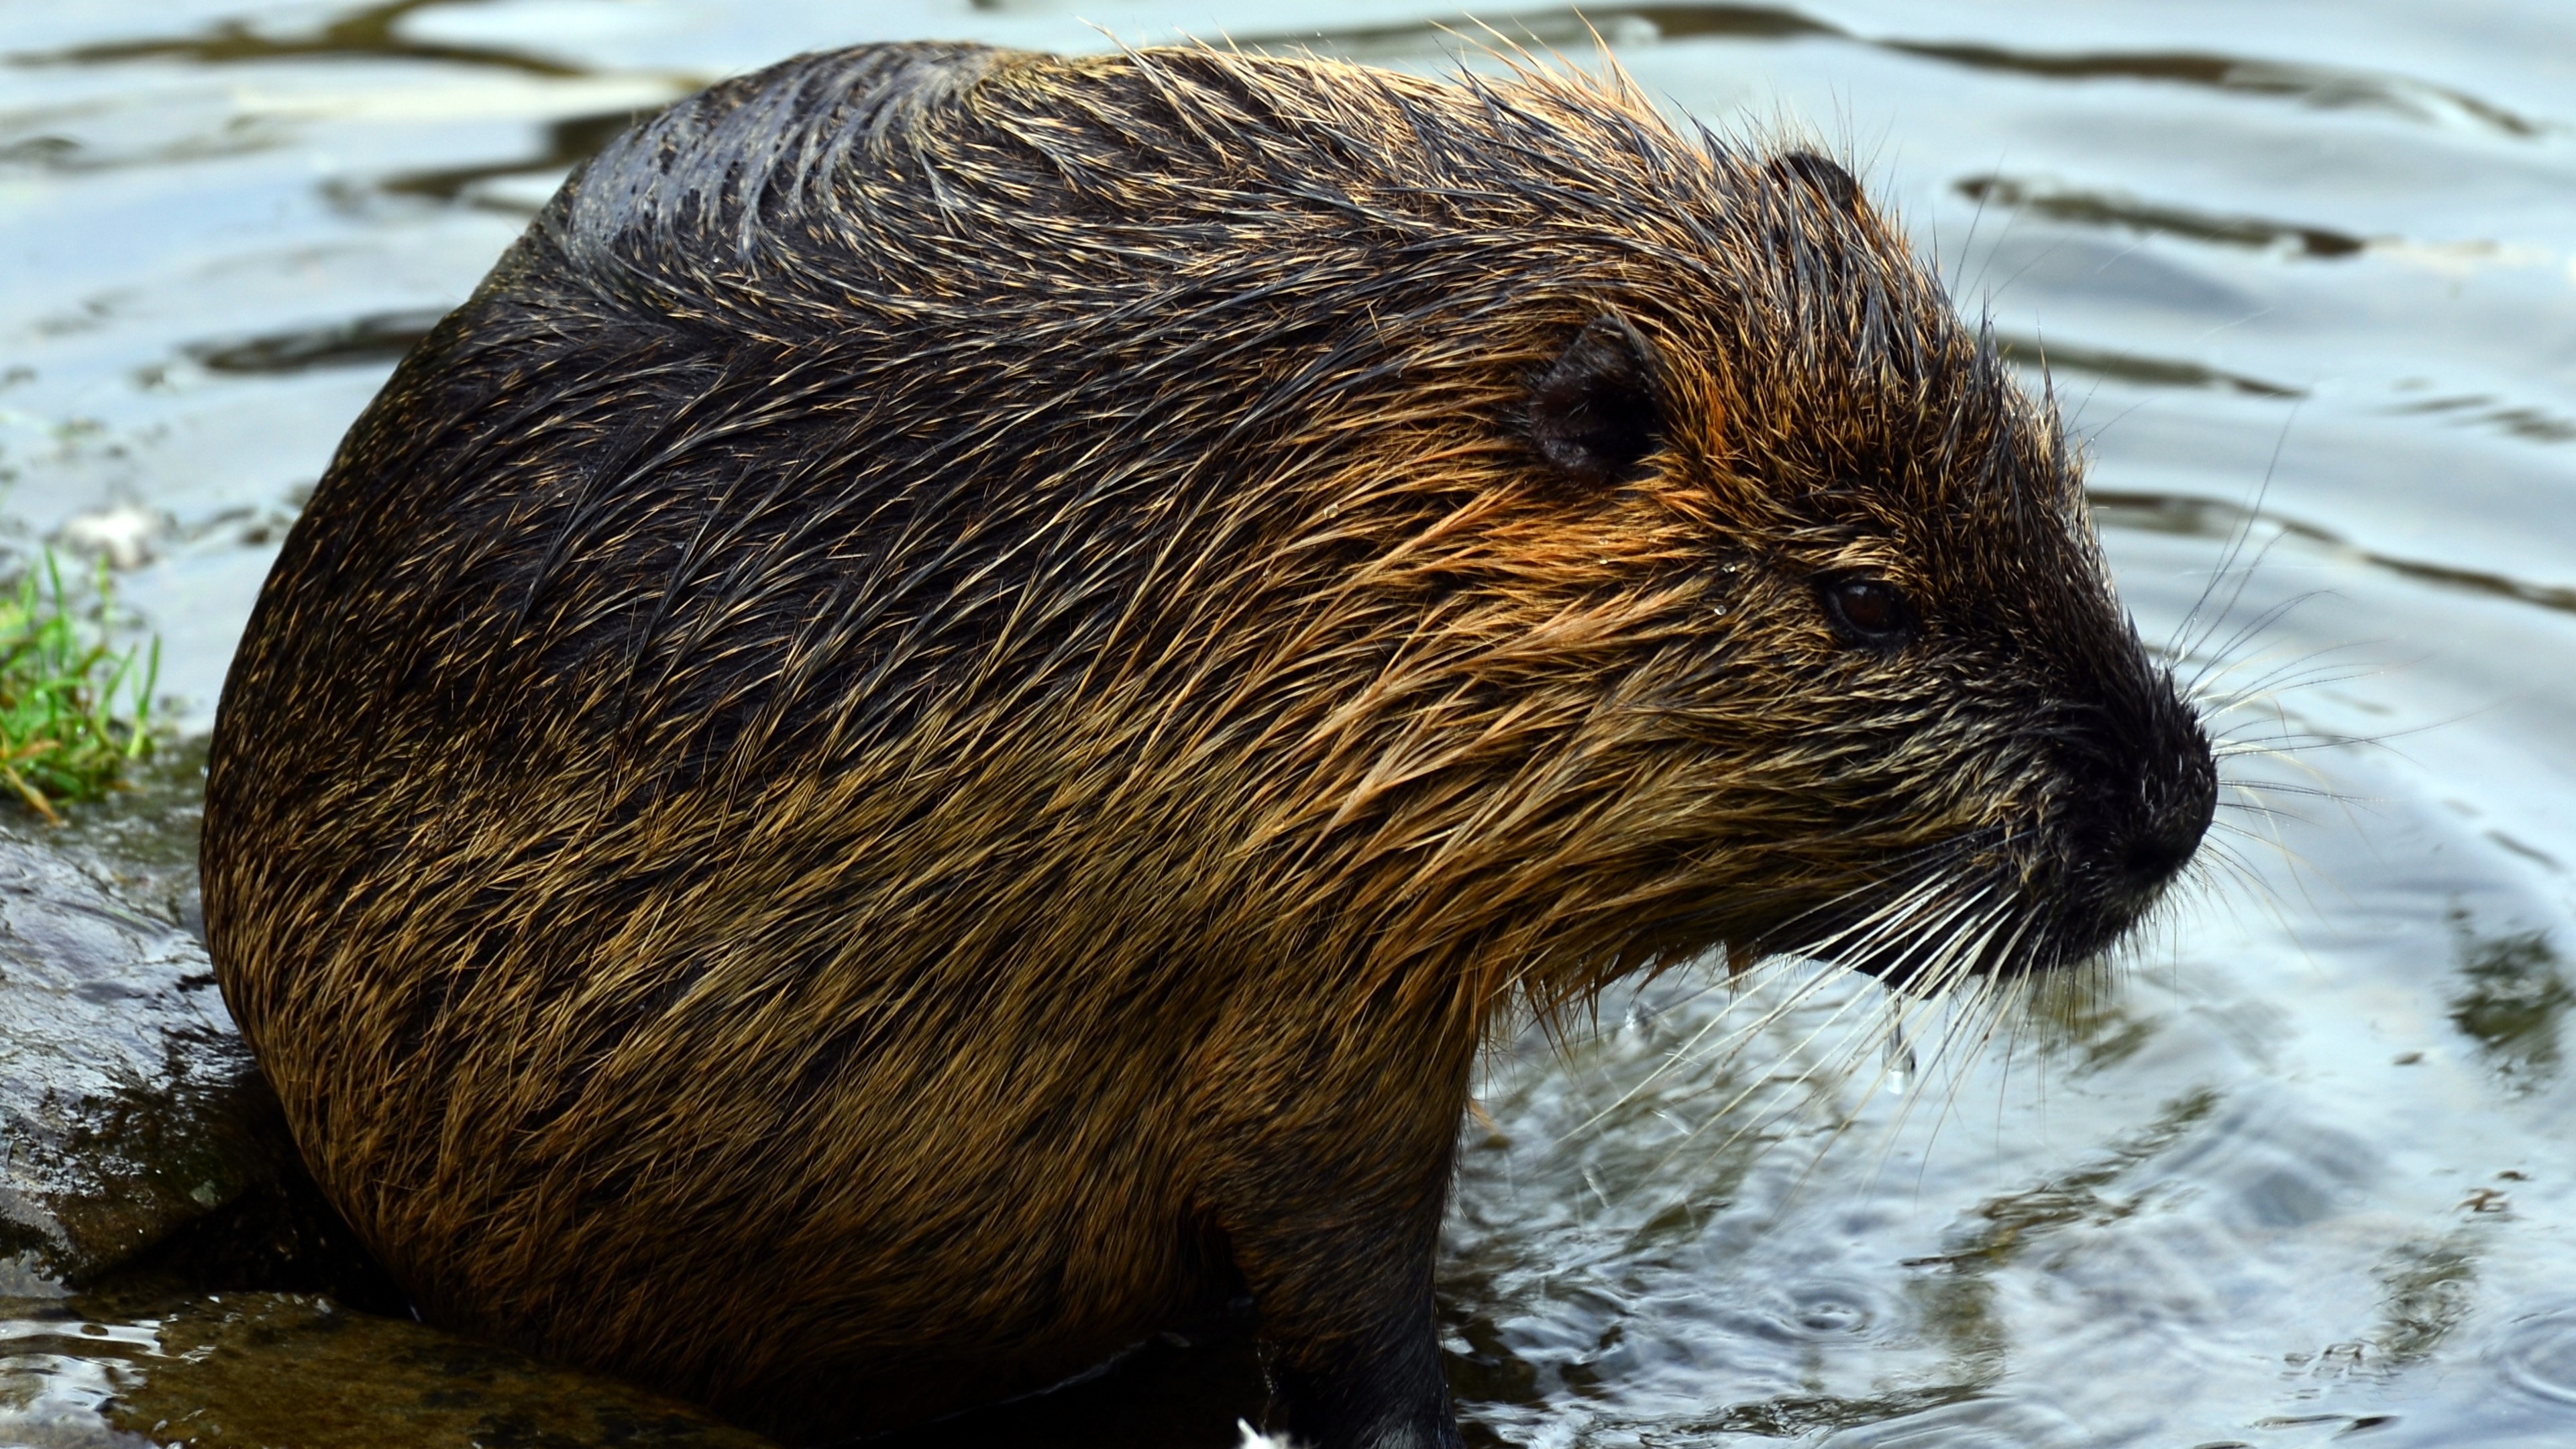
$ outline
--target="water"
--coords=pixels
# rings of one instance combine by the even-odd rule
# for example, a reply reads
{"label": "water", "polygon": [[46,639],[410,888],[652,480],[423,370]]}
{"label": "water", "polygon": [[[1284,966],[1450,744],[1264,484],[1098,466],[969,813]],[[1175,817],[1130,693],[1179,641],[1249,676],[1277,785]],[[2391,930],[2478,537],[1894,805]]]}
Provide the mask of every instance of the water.
{"label": "water", "polygon": [[[1588,13],[1641,83],[1679,109],[1733,126],[1802,122],[1847,153],[2090,438],[2104,538],[2145,633],[2256,696],[2224,720],[2238,738],[2309,743],[2288,760],[2246,756],[2201,886],[2142,937],[2116,978],[1972,1015],[1918,1007],[1895,1045],[1873,987],[1783,973],[1731,993],[1712,969],[1603,1003],[1600,1032],[1498,1050],[1469,1148],[1442,1269],[1453,1378],[1474,1441],[1521,1445],[2150,1446],[2576,1443],[2576,1095],[2563,1024],[2576,988],[2576,216],[2576,14],[2549,3],[1604,5]],[[1238,12],[1154,2],[829,5],[587,0],[248,9],[221,3],[15,3],[0,25],[0,526],[16,549],[47,539],[118,555],[121,596],[169,643],[165,678],[200,729],[282,525],[406,340],[464,294],[572,161],[635,109],[804,47],[936,35],[1078,50],[1190,32],[1435,69],[1465,23],[1442,5],[1295,0]],[[1006,1416],[1018,1442],[1220,1444],[1248,1381],[1240,1353],[1156,1347],[1100,1382]],[[1491,6],[1484,19],[1569,49],[1589,46],[1572,11]]]}

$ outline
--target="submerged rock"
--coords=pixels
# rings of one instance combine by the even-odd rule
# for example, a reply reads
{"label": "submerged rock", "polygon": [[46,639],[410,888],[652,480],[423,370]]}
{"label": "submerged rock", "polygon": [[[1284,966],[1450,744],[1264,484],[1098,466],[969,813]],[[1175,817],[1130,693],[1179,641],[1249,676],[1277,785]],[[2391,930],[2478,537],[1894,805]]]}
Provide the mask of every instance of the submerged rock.
{"label": "submerged rock", "polygon": [[205,951],[188,930],[113,896],[71,856],[21,840],[0,837],[0,1294],[54,1297],[154,1247],[182,1227],[235,1200],[270,1172],[266,1092],[221,1003]]}
{"label": "submerged rock", "polygon": [[207,1294],[130,1289],[30,1304],[0,1302],[0,1442],[51,1449],[246,1445],[444,1449],[765,1449],[768,1442],[637,1388],[573,1373],[403,1320],[349,1311],[320,1296],[271,1292]]}

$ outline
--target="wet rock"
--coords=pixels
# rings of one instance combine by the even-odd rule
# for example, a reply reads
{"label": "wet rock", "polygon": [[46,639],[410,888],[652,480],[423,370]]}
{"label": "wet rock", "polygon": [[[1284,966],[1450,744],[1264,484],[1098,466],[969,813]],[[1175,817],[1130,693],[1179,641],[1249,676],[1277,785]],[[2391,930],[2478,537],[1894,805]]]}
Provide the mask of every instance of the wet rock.
{"label": "wet rock", "polygon": [[418,1449],[766,1449],[769,1442],[636,1388],[547,1366],[519,1355],[404,1321],[349,1311],[324,1297],[288,1293],[206,1294],[131,1289],[38,1303],[0,1303],[0,1441],[52,1449],[200,1445],[345,1446]]}
{"label": "wet rock", "polygon": [[113,895],[72,856],[23,840],[0,837],[0,1293],[50,1297],[130,1260],[273,1175],[274,1139],[267,1094],[220,1001],[205,950],[184,927]]}

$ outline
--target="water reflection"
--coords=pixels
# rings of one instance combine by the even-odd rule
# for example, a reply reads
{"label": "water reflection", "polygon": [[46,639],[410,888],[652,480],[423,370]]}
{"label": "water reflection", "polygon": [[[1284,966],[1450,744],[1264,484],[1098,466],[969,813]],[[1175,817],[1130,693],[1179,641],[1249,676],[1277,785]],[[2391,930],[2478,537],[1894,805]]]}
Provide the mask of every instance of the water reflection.
{"label": "water reflection", "polygon": [[396,1320],[349,1312],[320,1296],[278,1293],[208,1295],[131,1289],[58,1303],[13,1303],[16,1315],[0,1320],[0,1434],[13,1444],[59,1449],[137,1449],[141,1446],[436,1444],[505,1449],[763,1449],[761,1441],[642,1392],[545,1369],[525,1358]]}
{"label": "water reflection", "polygon": [[2305,390],[2189,361],[2156,357],[2004,333],[1996,338],[1997,347],[2010,360],[2052,373],[2065,372],[2152,386],[2194,388],[2222,388],[2250,396],[2275,399],[2295,399],[2305,396]]}
{"label": "water reflection", "polygon": [[2527,1095],[2545,1086],[2561,1067],[2561,1024],[2576,994],[2567,982],[2563,965],[2543,930],[2480,938],[2464,916],[2454,918],[2459,931],[2457,970],[2460,984],[2450,999],[2450,1021],[2474,1041],[2482,1057],[2515,1094]]}
{"label": "water reflection", "polygon": [[436,324],[446,309],[410,309],[362,316],[348,321],[223,342],[191,343],[182,350],[211,372],[239,374],[288,373],[318,367],[389,363],[400,359]]}
{"label": "water reflection", "polygon": [[2576,612],[2576,588],[2538,584],[2482,570],[2466,569],[2358,549],[2333,530],[2268,511],[2257,511],[2223,499],[2100,488],[2089,494],[2098,520],[2107,525],[2232,543],[2252,528],[2294,537],[2400,576],[2561,611]]}
{"label": "water reflection", "polygon": [[1886,41],[1889,49],[1967,67],[2056,80],[2127,80],[2174,84],[2261,97],[2290,99],[2323,109],[2365,108],[2432,124],[2463,118],[2507,136],[2534,139],[2547,131],[2541,123],[2464,91],[2398,75],[2191,51],[2106,51],[2051,53],[1988,45]]}
{"label": "water reflection", "polygon": [[2119,1196],[2107,1191],[2141,1165],[2168,1151],[2213,1114],[2221,1099],[2213,1092],[2203,1091],[2164,1106],[2150,1126],[2129,1136],[2096,1161],[2062,1177],[1985,1201],[1951,1236],[1938,1256],[1906,1260],[1907,1267],[1941,1267],[1960,1274],[1983,1274],[2008,1263],[2051,1230],[2079,1223],[2105,1225],[2133,1215],[2144,1203],[2142,1195]]}
{"label": "water reflection", "polygon": [[[643,114],[634,109],[568,117],[547,123],[543,131],[543,145],[531,155],[513,160],[400,174],[380,182],[380,190],[391,194],[470,203],[523,214],[533,214],[573,165],[588,158]],[[496,194],[488,183],[521,176],[536,179],[542,184],[523,195]]]}
{"label": "water reflection", "polygon": [[2380,1325],[2370,1341],[2380,1360],[2378,1371],[2388,1376],[2432,1355],[2469,1317],[2475,1302],[2482,1246],[2478,1235],[2462,1229],[2437,1240],[2412,1240],[2388,1252],[2375,1272],[2385,1292]]}
{"label": "water reflection", "polygon": [[2369,244],[2365,239],[2335,230],[2248,217],[2214,215],[2183,206],[2151,203],[2120,195],[1986,173],[1953,182],[1956,192],[1972,201],[1999,208],[2025,210],[2055,221],[2084,225],[2120,227],[2140,234],[2163,234],[2197,241],[2260,249],[2282,248],[2287,256],[2339,261],[2360,254]]}
{"label": "water reflection", "polygon": [[582,68],[501,48],[444,44],[405,36],[401,22],[411,14],[458,0],[393,0],[328,17],[310,31],[297,34],[293,18],[266,25],[243,19],[221,18],[202,31],[188,36],[117,39],[51,51],[14,53],[0,59],[17,66],[110,65],[142,60],[167,60],[207,66],[361,58],[385,58],[491,67],[550,78],[586,74]]}
{"label": "water reflection", "polygon": [[1452,21],[1381,27],[1336,27],[1278,32],[1268,44],[1301,44],[1360,59],[1434,54],[1484,40],[1539,50],[1576,48],[1597,34],[1619,43],[1700,39],[1751,41],[1837,40],[1972,70],[2060,81],[2122,80],[2187,86],[2215,92],[2291,100],[2322,109],[2368,109],[2428,124],[2460,119],[2505,136],[2527,139],[2548,135],[2553,127],[2466,91],[2398,74],[2198,51],[2041,51],[1998,45],[1949,43],[1869,35],[1789,7],[1730,4],[1701,5],[1616,5],[1500,13],[1462,24]]}
{"label": "water reflection", "polygon": [[2106,964],[2095,968],[2068,970],[2021,985],[2008,1005],[2009,1019],[1998,1023],[1998,1034],[2013,1044],[2034,1047],[2041,1060],[2083,1074],[2097,1073],[2121,1065],[2150,1043],[2158,1024],[2138,1014],[2122,985],[2117,969]]}
{"label": "water reflection", "polygon": [[295,129],[274,116],[234,115],[215,122],[207,129],[140,144],[93,137],[87,140],[68,133],[83,122],[103,118],[103,113],[66,108],[0,113],[0,135],[17,137],[0,142],[0,167],[15,167],[67,176],[214,161],[280,148],[294,139]]}

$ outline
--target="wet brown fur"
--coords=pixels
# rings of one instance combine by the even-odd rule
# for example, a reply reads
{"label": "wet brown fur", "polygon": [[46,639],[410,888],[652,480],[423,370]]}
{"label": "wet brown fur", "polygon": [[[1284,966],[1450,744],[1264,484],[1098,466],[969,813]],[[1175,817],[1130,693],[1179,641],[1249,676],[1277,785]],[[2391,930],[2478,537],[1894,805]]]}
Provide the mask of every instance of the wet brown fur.
{"label": "wet brown fur", "polygon": [[[2103,883],[2125,796],[2199,739],[2113,602],[2060,436],[1838,168],[1679,134],[1616,76],[1427,81],[1348,65],[1179,49],[1069,60],[947,46],[807,56],[687,101],[611,146],[399,372],[351,434],[282,553],[229,681],[213,757],[205,852],[206,919],[224,986],[319,1180],[432,1318],[682,1391],[790,1434],[889,1426],[1064,1375],[1229,1292],[1254,1295],[1291,1429],[1334,1445],[1451,1442],[1430,1331],[1430,1261],[1473,1056],[1500,1022],[1710,948],[1810,949],[1932,979],[2082,956],[2124,929],[2163,878]],[[1652,350],[1655,446],[1631,467],[1552,466],[1532,441],[1533,385],[1602,316],[1624,319]],[[1921,620],[1903,649],[1859,647],[1819,610],[1819,580],[1892,580]]]}

